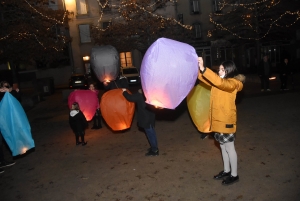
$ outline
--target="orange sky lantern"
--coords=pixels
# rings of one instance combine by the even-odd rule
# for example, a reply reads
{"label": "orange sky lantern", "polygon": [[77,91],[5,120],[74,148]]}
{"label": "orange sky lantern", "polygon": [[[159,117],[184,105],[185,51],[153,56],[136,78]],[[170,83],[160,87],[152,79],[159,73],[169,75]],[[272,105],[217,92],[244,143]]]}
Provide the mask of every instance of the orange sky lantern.
{"label": "orange sky lantern", "polygon": [[[105,92],[101,98],[100,104],[100,108],[102,116],[105,121],[112,130],[117,131],[124,130],[130,128],[134,114],[135,106],[135,104],[131,102],[127,101],[123,95],[123,93],[122,89],[112,89],[112,90]],[[128,93],[131,93],[128,91],[127,89]]]}

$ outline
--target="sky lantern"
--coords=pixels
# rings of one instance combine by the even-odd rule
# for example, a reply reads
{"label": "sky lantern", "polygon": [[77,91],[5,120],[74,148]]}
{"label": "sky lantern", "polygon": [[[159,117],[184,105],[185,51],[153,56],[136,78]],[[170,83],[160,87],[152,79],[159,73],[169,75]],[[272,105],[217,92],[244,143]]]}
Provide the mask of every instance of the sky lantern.
{"label": "sky lantern", "polygon": [[91,121],[93,117],[95,114],[96,110],[99,106],[99,103],[97,95],[95,92],[88,90],[76,90],[71,93],[70,94],[68,98],[68,105],[71,110],[71,108],[73,103],[76,102],[79,104],[80,109],[83,113],[87,121]]}
{"label": "sky lantern", "polygon": [[143,90],[146,97],[146,103],[162,108],[175,109],[187,95],[194,86],[198,75],[198,63],[197,59],[198,57],[193,47],[187,44],[166,38],[160,38],[151,45],[146,52],[143,59],[140,72]]}
{"label": "sky lantern", "polygon": [[[112,130],[117,131],[124,130],[130,128],[134,114],[135,106],[135,104],[131,102],[127,101],[123,95],[123,93],[122,89],[113,89],[104,93],[101,98],[100,104],[100,108],[102,116],[105,121],[109,126]],[[128,91],[127,89],[128,93],[131,93]]]}
{"label": "sky lantern", "polygon": [[31,128],[28,119],[24,110],[19,101],[8,92],[6,92],[0,104],[0,128],[2,135],[6,142],[12,152],[12,155],[15,156],[20,155],[26,153],[30,149],[34,148],[35,146],[34,140],[32,139]]}
{"label": "sky lantern", "polygon": [[101,46],[97,46],[92,48],[91,53],[90,61],[92,69],[100,82],[108,82],[112,80],[115,80],[119,74],[120,70],[120,63],[119,54],[117,50],[113,46],[109,45],[103,45]]}
{"label": "sky lantern", "polygon": [[188,110],[192,119],[193,122],[197,128],[200,132],[207,133],[211,132],[210,129],[210,125],[211,125],[209,116],[210,104],[210,93],[211,87],[204,84],[205,83],[201,83],[197,85],[190,91],[190,92],[187,97],[187,102]]}

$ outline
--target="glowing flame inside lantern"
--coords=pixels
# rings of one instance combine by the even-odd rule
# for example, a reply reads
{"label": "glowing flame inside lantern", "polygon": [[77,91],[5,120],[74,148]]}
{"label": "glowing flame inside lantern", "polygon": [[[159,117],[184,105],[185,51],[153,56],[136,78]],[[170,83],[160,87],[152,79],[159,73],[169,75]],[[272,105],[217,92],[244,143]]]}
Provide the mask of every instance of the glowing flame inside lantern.
{"label": "glowing flame inside lantern", "polygon": [[25,154],[28,149],[27,147],[23,147],[22,149],[22,153]]}

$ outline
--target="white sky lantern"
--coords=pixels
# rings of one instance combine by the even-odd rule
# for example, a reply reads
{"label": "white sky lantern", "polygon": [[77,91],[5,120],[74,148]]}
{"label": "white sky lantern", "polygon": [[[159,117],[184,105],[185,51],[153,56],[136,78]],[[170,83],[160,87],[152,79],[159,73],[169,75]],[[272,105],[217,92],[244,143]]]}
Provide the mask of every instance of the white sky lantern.
{"label": "white sky lantern", "polygon": [[91,65],[92,69],[100,82],[107,82],[113,80],[115,80],[119,74],[120,70],[120,63],[119,54],[118,52],[113,46],[109,45],[102,45],[104,46],[99,46],[92,48],[90,60]]}
{"label": "white sky lantern", "polygon": [[146,103],[162,108],[175,109],[187,95],[194,86],[198,75],[198,57],[193,47],[187,44],[166,38],[160,38],[149,47],[143,59],[140,73],[141,77],[143,91],[146,97]]}

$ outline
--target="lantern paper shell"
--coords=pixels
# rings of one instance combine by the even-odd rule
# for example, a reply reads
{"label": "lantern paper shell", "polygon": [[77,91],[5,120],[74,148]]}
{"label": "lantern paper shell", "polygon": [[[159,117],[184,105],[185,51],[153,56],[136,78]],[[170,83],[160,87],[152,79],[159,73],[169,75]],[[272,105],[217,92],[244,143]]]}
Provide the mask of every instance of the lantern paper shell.
{"label": "lantern paper shell", "polygon": [[12,155],[15,156],[23,154],[28,150],[35,147],[35,144],[31,134],[31,128],[28,119],[24,110],[19,101],[8,92],[6,92],[0,104],[0,128],[2,135],[6,142],[12,152]]}
{"label": "lantern paper shell", "polygon": [[120,68],[119,52],[112,46],[110,45],[102,45],[104,46],[93,47],[91,51],[91,58],[90,56],[91,67],[100,82],[115,80],[119,74]]}
{"label": "lantern paper shell", "polygon": [[210,104],[210,93],[211,87],[204,84],[205,83],[201,83],[197,85],[190,91],[190,92],[187,97],[187,104],[190,115],[193,121],[197,128],[200,132],[207,133],[211,132],[210,129],[210,125],[211,125],[209,116]]}
{"label": "lantern paper shell", "polygon": [[173,109],[175,109],[187,95],[194,86],[198,75],[198,57],[193,47],[187,44],[165,38],[160,38],[149,47],[143,59],[140,72],[143,90],[146,98],[146,103],[159,107]]}
{"label": "lantern paper shell", "polygon": [[[117,131],[124,130],[130,128],[132,121],[134,113],[135,108],[135,104],[132,102],[127,101],[123,95],[123,93],[122,89],[113,89],[109,91],[103,94],[103,95],[100,102],[100,108],[102,116],[106,122],[112,130]],[[131,93],[128,91],[127,89],[128,93]]]}
{"label": "lantern paper shell", "polygon": [[68,105],[71,110],[71,108],[73,103],[76,102],[79,104],[80,109],[83,113],[87,121],[88,121],[92,120],[93,116],[94,116],[97,108],[99,108],[99,102],[98,98],[97,93],[94,92],[89,90],[75,90],[69,95],[68,100]]}

